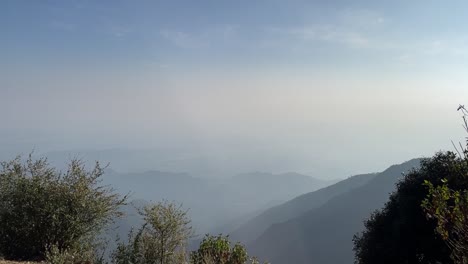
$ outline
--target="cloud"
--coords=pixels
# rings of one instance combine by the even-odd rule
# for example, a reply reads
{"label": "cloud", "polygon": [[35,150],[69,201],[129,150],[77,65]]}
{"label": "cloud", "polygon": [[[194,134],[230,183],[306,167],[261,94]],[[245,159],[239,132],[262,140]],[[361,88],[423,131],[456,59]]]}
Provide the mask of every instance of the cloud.
{"label": "cloud", "polygon": [[53,20],[55,21],[50,22],[50,27],[57,30],[68,31],[72,31],[76,29],[76,25],[75,24],[63,21]]}
{"label": "cloud", "polygon": [[224,25],[215,30],[219,32],[220,32],[224,40],[232,40],[232,39],[237,37],[238,35],[238,31],[240,27],[239,25],[234,25],[230,24],[228,25]]}
{"label": "cloud", "polygon": [[370,41],[368,37],[358,32],[352,31],[347,30],[334,25],[312,25],[308,26],[285,28],[272,27],[266,28],[266,32],[280,38],[284,38],[289,39],[293,41],[315,41],[335,43],[339,43],[344,44],[351,47],[365,47],[369,45]]}
{"label": "cloud", "polygon": [[468,52],[467,47],[468,47],[468,43],[467,39],[445,39],[444,41],[440,40],[436,40],[430,41],[424,45],[423,51],[429,55],[438,55],[459,56],[467,56]]}
{"label": "cloud", "polygon": [[306,40],[317,40],[331,42],[342,43],[347,44],[353,46],[366,46],[370,41],[363,35],[357,32],[352,31],[348,31],[340,28],[336,26],[309,26],[311,27],[298,28],[294,28],[289,30],[290,34],[298,38]]}
{"label": "cloud", "polygon": [[119,38],[123,37],[132,32],[132,30],[127,27],[123,26],[111,26],[109,29],[110,33],[114,36]]}
{"label": "cloud", "polygon": [[177,30],[169,30],[165,29],[160,31],[160,35],[167,41],[180,48],[191,49],[204,48],[209,47],[215,45],[224,44],[235,39],[238,35],[239,25],[233,25],[229,24],[227,25],[219,25],[204,29],[198,32],[193,32],[189,33],[185,31]]}
{"label": "cloud", "polygon": [[192,34],[181,31],[165,30],[161,30],[160,33],[162,37],[176,46],[182,48],[196,48],[205,47],[209,45],[209,42],[208,42],[200,37],[198,37]]}
{"label": "cloud", "polygon": [[381,34],[383,27],[387,26],[388,20],[381,14],[372,10],[362,9],[343,9],[332,16],[329,21],[313,22],[287,27],[266,27],[265,31],[276,39],[281,39],[286,40],[286,44],[290,45],[295,43],[306,42],[321,42],[341,44],[348,47],[355,48],[376,48],[375,37]]}
{"label": "cloud", "polygon": [[349,27],[363,30],[376,28],[387,22],[387,19],[381,14],[375,11],[366,9],[346,9],[341,11],[338,16],[338,20],[340,24],[345,25]]}
{"label": "cloud", "polygon": [[396,52],[397,54],[394,58],[395,60],[405,64],[426,61],[432,61],[440,64],[442,60],[453,62],[457,61],[465,61],[468,56],[468,50],[465,48],[468,47],[468,40],[466,39],[454,37],[450,38],[446,37],[444,40],[438,39],[415,40],[395,41],[393,43],[381,46],[380,51]]}
{"label": "cloud", "polygon": [[379,53],[401,63],[409,63],[418,60],[433,60],[437,59],[464,60],[468,55],[468,37],[463,36],[438,34],[438,36],[433,34],[425,36],[423,31],[417,37],[403,33],[396,34],[390,29],[399,22],[372,10],[346,9],[339,12],[328,21],[315,22],[285,27],[263,27],[265,35],[261,43],[265,46],[280,48],[291,47],[295,49],[305,50],[310,49],[310,43],[317,43],[322,45],[339,44],[346,48],[357,48]]}

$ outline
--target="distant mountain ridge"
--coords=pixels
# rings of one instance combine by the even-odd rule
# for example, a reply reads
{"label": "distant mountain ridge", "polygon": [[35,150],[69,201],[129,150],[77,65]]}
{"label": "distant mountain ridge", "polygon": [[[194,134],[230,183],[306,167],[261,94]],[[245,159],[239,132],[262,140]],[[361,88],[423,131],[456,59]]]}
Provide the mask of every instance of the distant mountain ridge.
{"label": "distant mountain ridge", "polygon": [[[236,151],[228,153],[221,152],[217,153],[208,152],[200,152],[199,149],[188,147],[168,147],[128,148],[80,149],[75,149],[51,151],[47,152],[35,152],[35,155],[47,156],[52,165],[58,168],[63,168],[63,165],[74,158],[82,159],[85,163],[91,165],[97,160],[102,162],[103,165],[108,164],[116,171],[123,173],[140,173],[145,171],[154,170],[173,172],[187,172],[196,177],[209,178],[228,178],[234,175],[246,172],[252,172],[265,170],[275,172],[294,171],[297,166],[284,161],[282,158],[262,152],[257,153],[243,152]],[[340,173],[326,171],[322,168],[313,168],[312,172],[302,172],[302,174],[309,175],[322,175],[335,178]],[[10,157],[6,156],[5,159],[10,159],[15,157],[19,153],[12,153]],[[27,155],[29,152],[22,153]]]}
{"label": "distant mountain ridge", "polygon": [[186,173],[167,172],[154,170],[141,173],[120,173],[110,170],[104,176],[104,182],[112,186],[121,193],[130,193],[133,199],[142,199],[148,201],[159,201],[163,200],[174,201],[181,204],[188,209],[194,225],[199,233],[203,234],[214,230],[226,232],[242,224],[245,220],[272,206],[288,200],[298,195],[322,188],[331,182],[316,179],[312,177],[296,173],[276,174],[260,172],[242,174],[225,179],[210,179],[194,177]]}
{"label": "distant mountain ridge", "polygon": [[250,220],[230,234],[233,239],[248,243],[255,239],[265,231],[270,226],[276,223],[280,223],[299,216],[308,211],[316,208],[322,205],[335,196],[348,191],[352,189],[363,185],[378,174],[376,173],[372,173],[368,174],[365,174],[353,176],[339,182],[316,191],[304,194],[277,206],[268,209],[258,216]]}
{"label": "distant mountain ridge", "polygon": [[[395,187],[395,183],[401,178],[403,173],[419,166],[421,159],[414,159],[398,165],[394,165],[374,176],[369,175],[360,176],[364,178],[370,177],[367,182],[350,190],[340,193],[318,207],[286,221],[270,225],[263,234],[254,241],[248,244],[249,250],[254,254],[273,263],[283,264],[292,263],[340,264],[353,263],[352,240],[353,235],[363,229],[363,220],[369,217],[371,212],[382,207]],[[291,201],[282,206],[288,207],[298,203]],[[305,199],[313,194],[306,194],[297,199]],[[285,209],[280,207],[282,211],[288,210],[298,212],[297,209]],[[332,190],[337,187],[333,185],[325,189]],[[324,189],[315,192],[325,192]],[[257,219],[266,219],[262,217]]]}

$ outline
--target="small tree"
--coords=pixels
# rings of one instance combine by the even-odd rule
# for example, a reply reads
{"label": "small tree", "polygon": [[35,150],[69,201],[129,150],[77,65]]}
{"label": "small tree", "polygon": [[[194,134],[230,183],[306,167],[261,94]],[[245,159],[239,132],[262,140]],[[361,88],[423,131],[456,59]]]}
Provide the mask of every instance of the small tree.
{"label": "small tree", "polygon": [[114,217],[120,216],[119,207],[126,202],[126,197],[121,197],[111,188],[100,184],[100,178],[103,174],[103,168],[97,162],[93,170],[88,171],[80,160],[71,160],[67,171],[63,173],[50,166],[44,157],[34,161],[30,155],[24,163],[20,157],[8,162],[2,162],[0,172],[0,254],[8,259],[35,260],[43,260],[52,251],[56,253],[82,251],[92,251],[98,236],[106,225],[113,221]]}
{"label": "small tree", "polygon": [[435,220],[426,218],[426,214],[421,207],[422,201],[426,198],[427,192],[424,182],[429,182],[436,186],[440,185],[440,178],[448,178],[453,184],[453,188],[458,190],[466,186],[463,182],[464,173],[468,168],[467,164],[463,162],[452,152],[438,153],[434,156],[421,161],[421,167],[408,173],[397,185],[397,189],[390,197],[384,208],[373,213],[369,219],[365,221],[365,230],[354,237],[355,263],[361,264],[386,263],[390,264],[409,263],[442,263],[446,264],[453,263],[450,257],[451,252],[440,236],[435,235],[434,230],[437,224]]}
{"label": "small tree", "polygon": [[259,263],[257,259],[248,256],[245,246],[239,243],[237,243],[232,247],[230,242],[227,236],[220,235],[215,237],[215,236],[206,235],[201,242],[198,250],[191,253],[190,258],[190,263],[193,264],[247,264],[245,263],[257,264]]}
{"label": "small tree", "polygon": [[442,237],[452,251],[452,256],[454,263],[461,264],[468,264],[468,190],[454,190],[450,188],[447,180],[443,179],[442,184],[436,187],[431,182],[426,182],[425,185],[429,188],[428,197],[423,201],[422,205],[427,213],[428,218],[435,218],[438,224],[436,228],[437,233]]}
{"label": "small tree", "polygon": [[184,262],[186,257],[185,252],[187,241],[193,234],[192,228],[190,224],[191,222],[187,215],[187,211],[183,210],[181,205],[164,201],[156,204],[145,206],[140,212],[144,219],[145,223],[134,236],[132,231],[129,235],[129,240],[127,244],[119,243],[117,249],[113,254],[113,261],[118,264],[141,263],[178,264]]}
{"label": "small tree", "polygon": [[[440,183],[436,186],[427,180],[424,184],[428,189],[428,194],[422,205],[429,219],[433,218],[437,220],[437,225],[436,230],[452,250],[452,257],[455,263],[464,264],[468,264],[468,168],[468,148],[461,146],[458,152],[460,160],[460,165],[456,171],[463,176],[455,180],[452,178],[442,177]],[[457,110],[462,111],[465,131],[468,133],[468,112],[464,106],[460,106]],[[454,189],[454,186],[462,184],[462,188]],[[468,138],[466,143],[468,147]]]}

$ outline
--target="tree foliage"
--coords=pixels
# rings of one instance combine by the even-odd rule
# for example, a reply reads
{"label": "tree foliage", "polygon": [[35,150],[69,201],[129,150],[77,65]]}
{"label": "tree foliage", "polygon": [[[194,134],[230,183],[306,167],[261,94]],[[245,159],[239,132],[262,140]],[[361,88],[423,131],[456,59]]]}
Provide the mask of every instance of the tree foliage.
{"label": "tree foliage", "polygon": [[[423,201],[422,206],[427,214],[428,218],[437,220],[437,225],[436,230],[452,250],[452,257],[455,263],[468,264],[468,168],[468,149],[462,147],[458,152],[460,160],[456,173],[461,176],[457,178],[451,177],[441,177],[440,184],[435,185],[427,180],[424,184],[428,189],[428,194],[425,200]],[[461,105],[458,110],[462,110],[465,130],[468,132],[468,120],[467,122],[468,111]],[[466,143],[468,147],[468,139]],[[456,186],[462,186],[459,188]]]}
{"label": "tree foliage", "polygon": [[258,264],[259,263],[256,258],[249,257],[245,247],[241,243],[236,243],[233,247],[231,244],[227,236],[214,236],[206,235],[201,242],[198,250],[191,253],[190,258],[190,262],[193,264],[246,264],[244,263]]}
{"label": "tree foliage", "polygon": [[191,222],[187,215],[187,211],[183,210],[181,205],[164,201],[144,207],[140,212],[145,222],[135,235],[132,231],[129,235],[129,239],[128,243],[118,243],[117,249],[113,254],[113,261],[118,264],[128,264],[132,263],[136,264],[145,263],[175,264],[184,263],[186,256],[185,252],[188,240],[193,234],[192,228],[190,224]]}
{"label": "tree foliage", "polygon": [[125,203],[126,197],[121,197],[110,187],[101,185],[100,179],[103,174],[103,169],[98,162],[92,170],[87,170],[80,160],[72,160],[68,166],[68,170],[63,173],[50,166],[45,158],[35,160],[30,156],[25,162],[19,157],[11,161],[1,163],[0,178],[0,255],[8,259],[35,260],[43,260],[52,249],[56,252],[74,251],[78,249],[92,250],[97,237],[105,226],[111,222],[114,218],[121,215],[119,207]]}
{"label": "tree foliage", "polygon": [[436,188],[442,185],[441,179],[447,179],[455,191],[467,187],[465,174],[468,169],[467,163],[451,152],[439,153],[432,157],[422,160],[420,169],[411,171],[397,184],[396,190],[390,197],[384,208],[373,213],[365,223],[365,230],[354,237],[355,262],[360,264],[379,263],[397,264],[402,263],[454,263],[450,257],[450,249],[434,231],[437,225],[435,219],[427,219],[425,213],[421,207],[422,201],[426,198],[427,190],[423,183],[430,183]]}

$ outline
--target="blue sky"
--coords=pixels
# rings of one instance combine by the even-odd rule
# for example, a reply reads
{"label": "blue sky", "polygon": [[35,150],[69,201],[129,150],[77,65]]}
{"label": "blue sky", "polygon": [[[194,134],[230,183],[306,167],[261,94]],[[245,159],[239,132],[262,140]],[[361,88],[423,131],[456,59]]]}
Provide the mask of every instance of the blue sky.
{"label": "blue sky", "polygon": [[[459,140],[463,135],[456,107],[468,99],[468,3],[464,1],[137,1],[77,1],[1,1],[0,9],[0,111],[6,114],[0,128],[4,146],[11,152],[34,148],[49,150],[83,148],[190,146],[190,151],[202,154],[240,158],[246,153],[253,153],[251,159],[272,155],[274,160],[289,160],[272,168],[254,167],[246,169],[315,171],[323,163],[345,168],[338,173],[350,173],[380,169],[389,164],[451,147],[450,139]],[[322,172],[331,169],[331,165],[323,165]]]}
{"label": "blue sky", "polygon": [[2,18],[2,48],[9,58],[29,64],[34,63],[52,67],[65,61],[71,64],[92,62],[107,68],[111,62],[116,66],[129,65],[157,64],[164,68],[170,65],[177,67],[245,66],[249,64],[253,67],[279,65],[343,67],[353,64],[365,67],[384,59],[393,65],[402,61],[407,62],[431,55],[427,60],[435,59],[439,56],[452,63],[463,62],[459,55],[465,55],[466,38],[464,34],[466,22],[466,5],[462,1],[446,3],[438,1],[394,1],[382,4],[366,1],[271,1],[57,1],[2,1]]}

